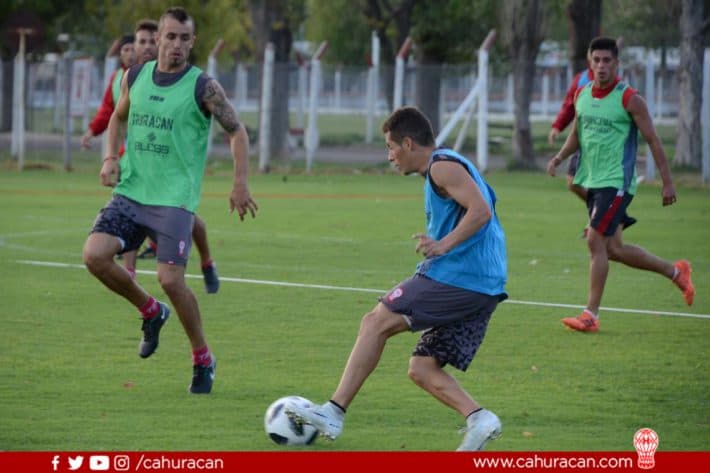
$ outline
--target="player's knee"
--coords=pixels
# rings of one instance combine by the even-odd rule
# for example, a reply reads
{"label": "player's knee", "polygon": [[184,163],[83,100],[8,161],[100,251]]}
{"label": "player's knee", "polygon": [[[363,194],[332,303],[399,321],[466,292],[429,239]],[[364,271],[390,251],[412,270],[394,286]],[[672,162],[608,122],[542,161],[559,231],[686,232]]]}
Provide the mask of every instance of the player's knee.
{"label": "player's knee", "polygon": [[98,259],[96,254],[86,244],[83,249],[83,255],[82,253],[83,262],[89,271],[94,272],[98,263]]}
{"label": "player's knee", "polygon": [[419,386],[423,386],[428,378],[426,375],[426,370],[422,365],[420,357],[411,357],[409,361],[408,372],[408,376],[413,382]]}
{"label": "player's knee", "polygon": [[439,391],[444,389],[441,376],[436,376],[436,371],[442,369],[437,361],[431,357],[421,356],[412,356],[409,361],[408,376],[416,385],[428,391]]}
{"label": "player's knee", "polygon": [[607,249],[607,253],[610,260],[617,262],[622,262],[623,260],[623,256],[622,249],[619,247],[615,245],[610,245]]}
{"label": "player's knee", "polygon": [[175,274],[171,272],[162,272],[158,271],[158,279],[161,286],[165,293],[169,295],[178,293],[185,287],[184,278],[179,277]]}
{"label": "player's knee", "polygon": [[590,226],[587,231],[587,236],[586,240],[589,250],[593,253],[601,249],[606,246],[605,237],[595,229]]}
{"label": "player's knee", "polygon": [[84,265],[88,268],[90,272],[95,273],[102,270],[105,264],[110,261],[111,257],[98,250],[97,246],[91,245],[89,241],[84,245],[82,256]]}
{"label": "player's knee", "polygon": [[379,309],[379,306],[374,309],[363,316],[361,320],[359,335],[368,336],[383,336],[381,335],[389,336],[391,331],[391,322],[388,317],[388,314]]}
{"label": "player's knee", "polygon": [[364,315],[361,320],[360,324],[360,328],[359,330],[360,334],[364,334],[373,332],[377,330],[377,326],[378,324],[376,311],[372,310]]}

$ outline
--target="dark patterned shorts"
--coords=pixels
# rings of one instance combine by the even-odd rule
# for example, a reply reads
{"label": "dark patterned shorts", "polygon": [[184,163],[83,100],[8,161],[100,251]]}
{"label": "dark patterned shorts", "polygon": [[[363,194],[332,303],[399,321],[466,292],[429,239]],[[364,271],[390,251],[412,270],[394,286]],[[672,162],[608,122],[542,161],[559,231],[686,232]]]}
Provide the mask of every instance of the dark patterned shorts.
{"label": "dark patterned shorts", "polygon": [[411,356],[432,356],[443,365],[449,364],[463,372],[467,369],[484,338],[490,318],[498,303],[506,298],[505,294],[492,296],[440,283],[424,276],[417,274],[394,288],[379,300],[389,309],[404,316],[412,331],[423,331]]}
{"label": "dark patterned shorts", "polygon": [[157,243],[157,262],[186,266],[191,247],[194,216],[190,211],[175,207],[142,205],[121,195],[114,195],[105,207],[101,210],[94,223],[91,233],[105,233],[117,237],[121,242],[122,248],[120,253],[138,249],[148,235]]}

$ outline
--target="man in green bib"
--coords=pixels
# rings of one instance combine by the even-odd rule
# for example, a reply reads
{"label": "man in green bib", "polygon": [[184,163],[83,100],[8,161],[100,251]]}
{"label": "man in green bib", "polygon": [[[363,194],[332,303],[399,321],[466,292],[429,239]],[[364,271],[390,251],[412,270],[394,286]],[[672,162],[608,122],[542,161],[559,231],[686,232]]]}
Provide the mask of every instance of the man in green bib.
{"label": "man in green bib", "polygon": [[556,167],[579,148],[582,157],[573,183],[588,188],[587,203],[590,220],[587,241],[590,253],[590,287],[586,308],[578,317],[563,318],[562,322],[571,329],[586,332],[596,332],[599,328],[599,310],[609,268],[609,260],[617,261],[634,268],[656,272],[672,280],[681,291],[687,304],[692,305],[695,291],[691,279],[691,269],[689,261],[679,260],[674,263],[664,260],[640,247],[623,243],[621,221],[636,192],[637,183],[635,169],[637,149],[637,135],[639,131],[649,145],[662,181],[662,205],[667,206],[676,202],[676,194],[665,153],[654,127],[645,102],[638,92],[617,78],[618,50],[614,38],[598,37],[591,41],[589,49],[590,65],[594,73],[594,80],[578,89],[575,96],[575,118],[573,129],[559,153],[548,162],[547,172],[554,177]]}
{"label": "man in green bib", "polygon": [[[248,189],[248,160],[249,140],[220,84],[186,61],[195,41],[193,20],[182,7],[171,7],[160,17],[158,35],[158,59],[132,67],[122,78],[120,97],[108,126],[108,150],[100,174],[101,184],[115,187],[112,199],[100,212],[84,247],[83,258],[88,270],[107,287],[127,300],[139,310],[143,319],[139,356],[147,359],[158,347],[160,330],[171,314],[168,305],[155,299],[133,280],[114,260],[114,254],[137,249],[148,235],[158,243],[157,264],[158,280],[176,311],[191,344],[194,374],[188,391],[197,394],[211,392],[217,362],[208,347],[196,298],[185,282],[185,270],[191,246],[194,213],[199,204],[211,118],[215,117],[227,134],[234,163],[234,181],[229,199],[231,211],[237,210],[242,221],[248,212],[254,217],[258,208]],[[118,150],[127,132],[126,152],[121,158],[121,176],[118,182],[119,159]]]}

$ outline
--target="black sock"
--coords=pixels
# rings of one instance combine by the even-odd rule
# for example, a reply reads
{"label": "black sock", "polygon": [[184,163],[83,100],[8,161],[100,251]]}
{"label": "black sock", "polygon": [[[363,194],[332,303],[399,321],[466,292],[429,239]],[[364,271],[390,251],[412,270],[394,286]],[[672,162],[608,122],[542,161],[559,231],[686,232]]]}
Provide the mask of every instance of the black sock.
{"label": "black sock", "polygon": [[466,420],[472,415],[484,409],[481,407],[479,407],[479,408],[472,411],[465,417]]}
{"label": "black sock", "polygon": [[346,409],[339,404],[333,400],[331,399],[329,402],[333,404],[335,406],[342,411],[343,415],[344,414],[346,413]]}

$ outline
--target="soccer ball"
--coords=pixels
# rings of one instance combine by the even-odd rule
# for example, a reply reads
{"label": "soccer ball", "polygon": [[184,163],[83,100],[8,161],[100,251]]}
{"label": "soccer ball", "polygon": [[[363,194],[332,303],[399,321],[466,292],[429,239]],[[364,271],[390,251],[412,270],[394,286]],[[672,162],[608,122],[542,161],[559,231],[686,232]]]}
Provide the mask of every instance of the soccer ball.
{"label": "soccer ball", "polygon": [[276,400],[270,405],[266,411],[264,419],[264,425],[266,433],[271,440],[280,445],[308,445],[314,442],[318,434],[318,430],[313,426],[305,424],[300,425],[289,417],[285,412],[285,408],[290,404],[296,404],[306,408],[313,405],[309,400],[299,396],[287,396]]}

